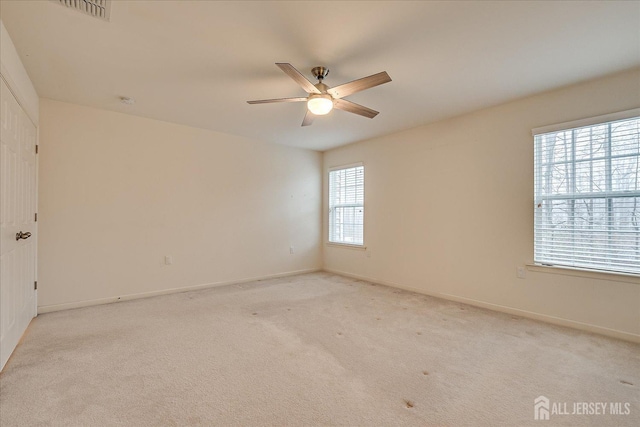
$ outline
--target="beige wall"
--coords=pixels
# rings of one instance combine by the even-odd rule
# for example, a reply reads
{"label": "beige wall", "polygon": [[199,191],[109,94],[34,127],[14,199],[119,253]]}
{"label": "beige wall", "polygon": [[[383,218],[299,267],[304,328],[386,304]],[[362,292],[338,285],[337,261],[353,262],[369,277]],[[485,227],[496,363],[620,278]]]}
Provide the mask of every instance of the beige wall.
{"label": "beige wall", "polygon": [[[575,275],[537,267],[528,267],[526,279],[516,279],[516,268],[533,262],[533,157],[531,128],[639,107],[640,101],[640,70],[633,71],[547,93],[399,133],[319,153],[268,144],[213,132],[43,99],[40,103],[39,312],[205,285],[321,268],[323,249],[325,269],[443,297],[629,339],[640,341],[640,280],[629,277],[591,274]],[[366,169],[365,251],[318,244],[326,241],[326,204],[322,209],[320,191],[329,167],[363,161]],[[173,257],[173,265],[164,265],[165,254]],[[321,236],[321,211],[325,227]]]}
{"label": "beige wall", "polygon": [[[113,300],[119,297],[159,293],[169,289],[235,281],[321,267],[321,154],[143,118],[44,99],[40,102],[39,226],[39,312]],[[165,254],[173,257],[173,265],[164,265]]]}
{"label": "beige wall", "polygon": [[[325,197],[327,171],[330,167],[362,161],[365,165],[365,243],[367,251],[324,245],[324,265],[326,269],[452,299],[640,341],[640,279],[607,275],[565,275],[548,268],[528,268],[526,280],[516,278],[516,268],[533,262],[533,151],[532,128],[640,107],[640,70],[633,70],[603,79],[528,98],[406,131],[331,150],[324,154],[324,179]],[[326,241],[327,206],[325,200],[323,241]]]}
{"label": "beige wall", "polygon": [[25,69],[21,61],[13,43],[2,21],[0,19],[0,72],[14,95],[23,109],[37,128],[39,121],[39,98]]}

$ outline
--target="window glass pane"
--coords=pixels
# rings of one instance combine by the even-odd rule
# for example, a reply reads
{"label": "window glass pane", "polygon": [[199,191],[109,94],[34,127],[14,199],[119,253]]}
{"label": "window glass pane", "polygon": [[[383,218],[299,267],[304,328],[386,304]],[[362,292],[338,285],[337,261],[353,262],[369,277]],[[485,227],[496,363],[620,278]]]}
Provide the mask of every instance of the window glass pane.
{"label": "window glass pane", "polygon": [[634,118],[535,136],[535,173],[534,256],[535,262],[547,264],[600,269],[612,271],[640,274],[640,118]]}
{"label": "window glass pane", "polygon": [[602,192],[606,190],[605,169],[605,162],[603,158],[602,160],[584,161],[575,164],[576,174],[576,193],[583,193]]}
{"label": "window glass pane", "polygon": [[612,125],[611,138],[612,151],[614,155],[629,155],[627,154],[638,155],[640,148],[639,140],[638,136],[640,132],[639,128],[640,124],[640,120],[629,120],[618,122]]}
{"label": "window glass pane", "polygon": [[638,156],[631,157],[625,157],[617,158],[612,160],[612,191],[629,191],[634,190],[640,187],[640,176],[638,173]]}
{"label": "window glass pane", "polygon": [[359,245],[363,245],[364,199],[364,167],[362,166],[348,168],[331,171],[329,175],[329,241],[332,242]]}

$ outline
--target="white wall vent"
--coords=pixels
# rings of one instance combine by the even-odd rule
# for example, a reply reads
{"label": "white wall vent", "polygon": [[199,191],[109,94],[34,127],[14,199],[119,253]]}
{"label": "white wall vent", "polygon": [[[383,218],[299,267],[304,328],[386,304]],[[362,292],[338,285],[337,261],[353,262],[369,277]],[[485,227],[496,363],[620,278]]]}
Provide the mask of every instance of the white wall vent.
{"label": "white wall vent", "polygon": [[94,17],[108,21],[109,21],[110,17],[111,0],[52,0],[52,1],[73,9],[77,10]]}

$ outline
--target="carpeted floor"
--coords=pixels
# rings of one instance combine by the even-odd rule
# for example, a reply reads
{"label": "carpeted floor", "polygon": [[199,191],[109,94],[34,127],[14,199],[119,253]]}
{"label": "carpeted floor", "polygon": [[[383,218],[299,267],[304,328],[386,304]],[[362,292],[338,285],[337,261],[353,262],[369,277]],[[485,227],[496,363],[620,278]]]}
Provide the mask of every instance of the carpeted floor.
{"label": "carpeted floor", "polygon": [[[315,273],[46,314],[35,319],[0,377],[0,422],[1,426],[68,425],[86,426],[121,425],[279,425],[304,426],[319,425],[443,425],[454,426],[547,425],[640,426],[640,346],[634,344],[324,273]],[[591,402],[613,403],[628,415],[551,415],[549,421],[534,421],[534,399],[541,395],[571,414],[575,403],[588,412]]]}

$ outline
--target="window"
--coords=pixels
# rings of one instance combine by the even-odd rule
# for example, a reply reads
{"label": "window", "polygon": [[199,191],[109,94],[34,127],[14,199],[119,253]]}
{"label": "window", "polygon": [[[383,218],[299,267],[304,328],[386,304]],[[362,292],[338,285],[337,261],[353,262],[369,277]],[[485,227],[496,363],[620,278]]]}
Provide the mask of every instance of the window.
{"label": "window", "polygon": [[331,170],[329,174],[329,242],[356,245],[363,245],[364,199],[364,166],[359,165]]}
{"label": "window", "polygon": [[640,110],[631,111],[566,125],[558,125],[552,131],[548,128],[534,130],[535,180],[534,261],[539,264],[603,270],[615,272],[640,274]]}

